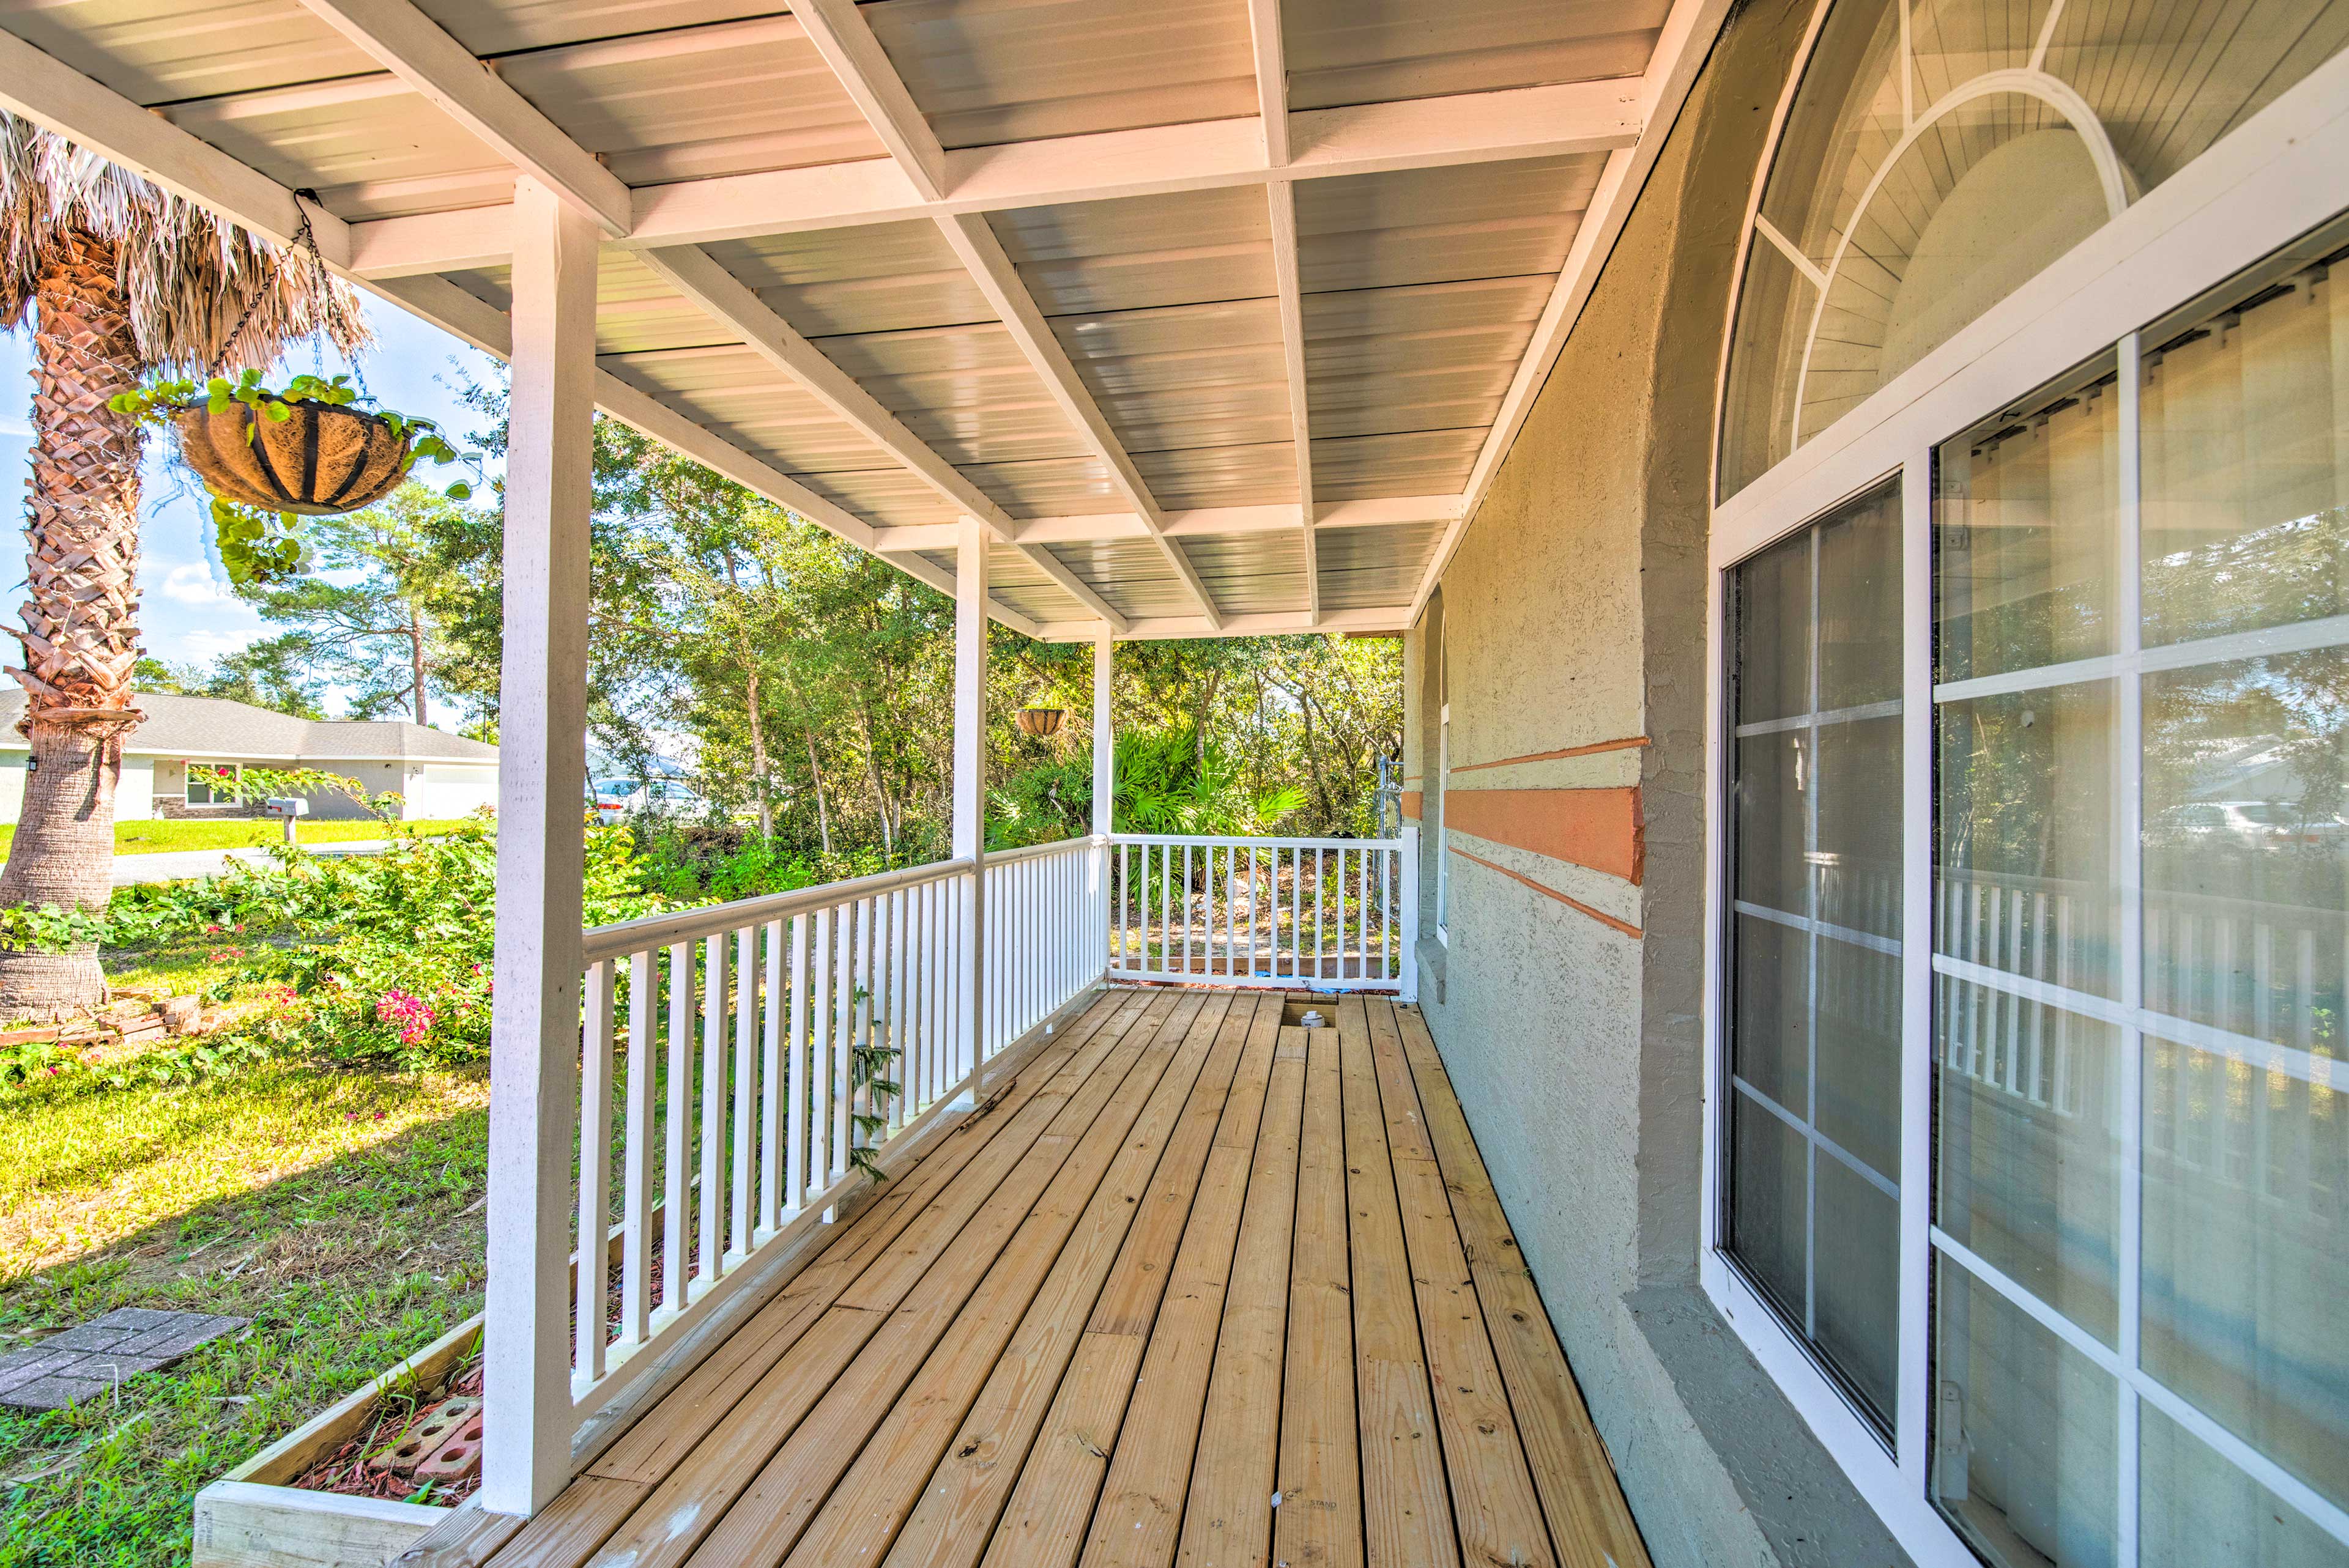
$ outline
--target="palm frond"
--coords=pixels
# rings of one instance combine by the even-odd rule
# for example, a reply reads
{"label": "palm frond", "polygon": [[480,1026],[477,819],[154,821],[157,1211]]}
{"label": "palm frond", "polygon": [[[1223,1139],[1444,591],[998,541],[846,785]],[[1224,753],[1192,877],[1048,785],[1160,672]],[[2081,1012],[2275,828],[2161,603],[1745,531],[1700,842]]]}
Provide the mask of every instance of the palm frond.
{"label": "palm frond", "polygon": [[[284,253],[233,223],[37,126],[0,109],[0,327],[18,325],[33,298],[40,276],[75,235],[96,240],[111,248],[136,346],[146,368],[201,372],[220,357],[232,368],[270,366],[293,344],[322,331],[347,355],[371,342],[352,286],[321,277],[308,258]],[[257,296],[253,311],[222,356],[222,341]]]}

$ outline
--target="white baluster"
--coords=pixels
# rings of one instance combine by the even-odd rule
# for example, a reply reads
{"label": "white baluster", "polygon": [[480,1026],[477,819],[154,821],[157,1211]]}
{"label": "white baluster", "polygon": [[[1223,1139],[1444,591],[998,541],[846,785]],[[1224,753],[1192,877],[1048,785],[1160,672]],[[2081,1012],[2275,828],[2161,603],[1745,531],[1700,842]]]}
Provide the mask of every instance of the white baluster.
{"label": "white baluster", "polygon": [[591,1381],[602,1377],[606,1368],[605,1292],[607,1284],[608,1192],[612,1114],[613,979],[609,964],[591,964],[586,972],[587,1028],[582,1059],[582,1095],[575,1333],[575,1374]]}
{"label": "white baluster", "polygon": [[653,1089],[658,1055],[654,1035],[656,974],[652,951],[632,954],[631,963],[623,1155],[623,1241],[621,1344],[641,1344],[649,1335],[650,1294],[648,1266],[649,1178]]}

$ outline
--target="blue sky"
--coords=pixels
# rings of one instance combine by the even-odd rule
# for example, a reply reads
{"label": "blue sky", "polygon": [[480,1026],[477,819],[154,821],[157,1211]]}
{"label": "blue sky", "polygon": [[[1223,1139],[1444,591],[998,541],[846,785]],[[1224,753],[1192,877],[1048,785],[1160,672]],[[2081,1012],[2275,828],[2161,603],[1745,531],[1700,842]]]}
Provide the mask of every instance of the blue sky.
{"label": "blue sky", "polygon": [[[170,663],[202,665],[269,634],[271,629],[252,608],[237,600],[207,554],[208,519],[201,494],[174,469],[166,439],[150,439],[147,459],[140,570],[143,639],[148,653]],[[378,343],[363,363],[370,390],[387,406],[439,420],[456,437],[471,428],[471,415],[456,397],[467,372],[476,380],[492,380],[501,373],[495,360],[398,309],[370,299],[366,304]],[[0,472],[9,476],[5,500],[15,529],[0,534],[0,614],[14,626],[23,578],[20,530],[30,449],[31,340],[27,330],[0,335]],[[304,345],[293,350],[281,370],[294,375],[313,369],[313,352]],[[11,641],[0,642],[0,655],[14,663],[18,651]],[[327,374],[345,368],[330,353]]]}

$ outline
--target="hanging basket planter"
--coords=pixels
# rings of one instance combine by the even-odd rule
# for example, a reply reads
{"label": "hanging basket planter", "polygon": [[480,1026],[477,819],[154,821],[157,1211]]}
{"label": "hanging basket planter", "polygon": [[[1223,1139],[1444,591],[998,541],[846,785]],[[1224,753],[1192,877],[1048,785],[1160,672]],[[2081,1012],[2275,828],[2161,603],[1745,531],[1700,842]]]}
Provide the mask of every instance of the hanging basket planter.
{"label": "hanging basket planter", "polygon": [[1023,733],[1035,738],[1048,738],[1058,732],[1062,723],[1065,710],[1052,707],[1029,707],[1018,710],[1016,717],[1019,727]]}
{"label": "hanging basket planter", "polygon": [[171,418],[181,457],[216,497],[254,508],[308,516],[339,515],[369,506],[389,493],[407,474],[414,459],[411,431],[365,409],[306,400],[282,402],[286,418],[273,420],[253,404],[231,400],[223,409],[202,403],[176,409]]}

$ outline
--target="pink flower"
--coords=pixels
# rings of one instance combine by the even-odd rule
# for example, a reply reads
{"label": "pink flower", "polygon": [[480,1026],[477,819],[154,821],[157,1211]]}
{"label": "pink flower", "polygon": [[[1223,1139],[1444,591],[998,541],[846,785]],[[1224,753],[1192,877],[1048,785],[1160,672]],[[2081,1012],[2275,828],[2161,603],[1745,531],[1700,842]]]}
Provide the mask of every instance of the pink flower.
{"label": "pink flower", "polygon": [[377,1004],[376,1016],[378,1021],[396,1027],[402,1044],[416,1045],[424,1041],[434,1023],[436,1015],[430,1006],[421,999],[398,987],[386,988]]}

